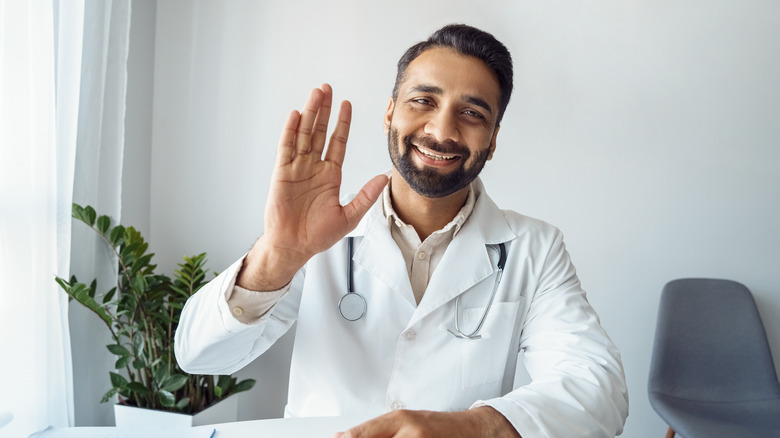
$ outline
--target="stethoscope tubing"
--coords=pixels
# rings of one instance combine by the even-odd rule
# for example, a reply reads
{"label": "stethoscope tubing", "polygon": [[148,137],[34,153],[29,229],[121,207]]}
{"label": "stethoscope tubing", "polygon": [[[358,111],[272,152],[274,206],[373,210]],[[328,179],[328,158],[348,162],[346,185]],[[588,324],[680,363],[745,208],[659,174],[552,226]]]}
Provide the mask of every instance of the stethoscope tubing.
{"label": "stethoscope tubing", "polygon": [[347,288],[347,294],[343,295],[339,301],[338,305],[339,313],[345,320],[353,322],[359,320],[365,315],[367,308],[367,304],[365,298],[360,294],[354,291],[353,266],[353,260],[352,262],[353,252],[354,238],[350,235],[347,239],[348,250],[347,253],[348,259],[347,268],[348,272],[347,277],[348,281]]}
{"label": "stethoscope tubing", "polygon": [[[340,298],[338,305],[339,312],[345,320],[353,322],[359,320],[365,315],[367,308],[367,304],[365,298],[354,290],[353,257],[354,237],[350,236],[347,239],[347,293]],[[481,338],[480,332],[485,322],[494,300],[501,280],[508,256],[504,243],[498,243],[499,258],[495,282],[485,309],[482,316],[475,329],[468,334],[464,333],[460,327],[459,321],[460,309],[460,296],[457,297],[455,305],[455,330],[447,329],[448,333],[457,338],[475,340]],[[490,245],[491,248],[495,249],[496,245]]]}
{"label": "stethoscope tubing", "polygon": [[463,333],[459,325],[460,305],[460,300],[461,296],[457,296],[455,307],[455,330],[448,329],[447,332],[453,336],[460,339],[466,339],[475,340],[481,338],[480,332],[490,310],[499,286],[507,259],[507,255],[504,243],[498,243],[499,253],[499,260],[497,266],[498,270],[492,291],[485,310],[483,313],[481,318],[475,329],[469,334]]}

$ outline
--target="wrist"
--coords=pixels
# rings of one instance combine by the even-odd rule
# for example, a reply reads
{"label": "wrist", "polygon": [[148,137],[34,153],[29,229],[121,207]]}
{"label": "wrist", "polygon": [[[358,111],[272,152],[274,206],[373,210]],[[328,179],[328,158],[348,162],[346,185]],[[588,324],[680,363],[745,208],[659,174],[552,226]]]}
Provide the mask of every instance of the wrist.
{"label": "wrist", "polygon": [[465,412],[471,413],[475,422],[478,426],[477,434],[473,436],[510,438],[522,438],[506,417],[494,408],[489,406],[476,407]]}
{"label": "wrist", "polygon": [[289,283],[297,271],[303,267],[310,257],[297,251],[276,247],[271,244],[262,236],[245,257],[243,263],[236,280],[236,285],[248,290],[259,291],[271,291],[280,289]]}

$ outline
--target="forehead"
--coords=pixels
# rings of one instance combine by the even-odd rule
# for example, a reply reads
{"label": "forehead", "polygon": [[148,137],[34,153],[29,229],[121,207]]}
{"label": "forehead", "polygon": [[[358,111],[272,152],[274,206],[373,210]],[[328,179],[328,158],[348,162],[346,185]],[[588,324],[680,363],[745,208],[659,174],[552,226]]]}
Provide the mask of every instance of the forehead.
{"label": "forehead", "polygon": [[450,48],[434,47],[423,52],[408,65],[399,88],[399,94],[403,94],[420,85],[431,85],[441,88],[444,92],[465,95],[477,96],[487,101],[497,109],[500,91],[497,76],[485,63],[475,57],[461,54]]}

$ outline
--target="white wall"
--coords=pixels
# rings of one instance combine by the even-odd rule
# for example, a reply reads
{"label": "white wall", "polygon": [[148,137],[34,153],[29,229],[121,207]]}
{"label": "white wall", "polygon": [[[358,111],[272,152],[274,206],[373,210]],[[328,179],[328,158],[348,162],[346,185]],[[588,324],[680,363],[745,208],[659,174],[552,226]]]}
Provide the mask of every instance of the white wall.
{"label": "white wall", "polygon": [[[279,130],[288,112],[302,104],[311,88],[327,81],[333,85],[336,99],[350,99],[354,107],[353,127],[345,165],[344,190],[355,191],[366,179],[390,167],[381,124],[394,77],[394,64],[404,49],[447,22],[465,22],[491,31],[511,49],[516,63],[515,92],[503,123],[495,157],[482,174],[488,189],[499,205],[549,221],[561,228],[590,299],[622,353],[630,391],[631,411],[624,437],[658,437],[666,430],[647,402],[646,381],[660,289],[670,279],[691,276],[730,278],[745,283],[756,295],[776,358],[780,359],[780,189],[780,122],[780,3],[772,0],[733,2],[704,0],[628,2],[616,1],[413,1],[375,2],[347,1],[208,1],[186,2],[159,0],[157,10],[151,186],[150,237],[158,264],[169,272],[182,255],[208,251],[213,270],[220,270],[242,255],[262,232],[263,208]],[[290,337],[240,374],[258,379],[257,388],[243,396],[242,419],[276,416],[282,413]]]}

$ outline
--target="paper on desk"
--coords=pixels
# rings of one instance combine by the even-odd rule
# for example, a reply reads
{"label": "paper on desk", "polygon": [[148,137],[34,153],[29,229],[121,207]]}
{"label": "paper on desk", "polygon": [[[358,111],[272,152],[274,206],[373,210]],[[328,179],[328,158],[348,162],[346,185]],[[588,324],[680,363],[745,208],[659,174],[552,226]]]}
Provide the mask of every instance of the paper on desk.
{"label": "paper on desk", "polygon": [[50,427],[42,431],[32,434],[27,438],[143,438],[209,438],[215,428],[204,426],[204,427],[186,428],[179,429],[175,428],[166,429],[137,427],[128,428],[102,427],[56,428]]}

